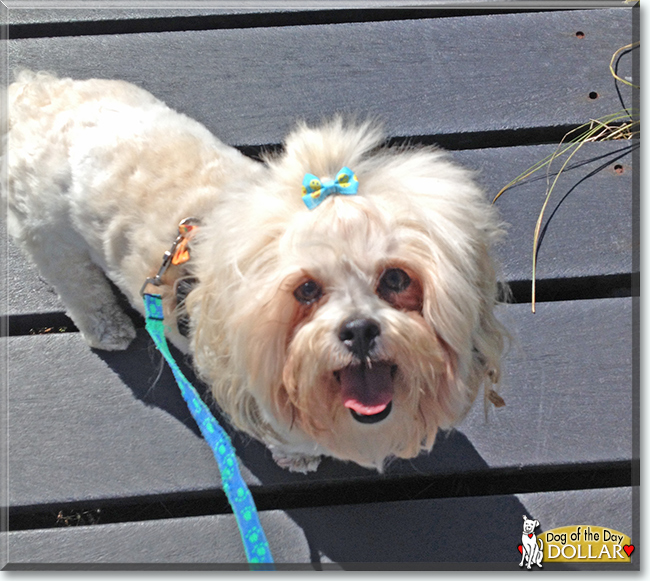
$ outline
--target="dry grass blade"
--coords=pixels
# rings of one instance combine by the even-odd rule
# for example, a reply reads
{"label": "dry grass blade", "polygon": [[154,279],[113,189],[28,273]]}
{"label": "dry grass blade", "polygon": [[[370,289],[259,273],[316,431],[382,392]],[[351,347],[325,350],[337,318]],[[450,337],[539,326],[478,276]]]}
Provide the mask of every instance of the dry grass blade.
{"label": "dry grass blade", "polygon": [[640,86],[635,85],[627,80],[622,78],[616,73],[614,68],[614,64],[618,56],[627,50],[631,50],[636,47],[641,45],[639,41],[626,45],[618,49],[614,54],[611,59],[609,67],[611,73],[615,79],[625,84],[634,88],[640,89]]}
{"label": "dry grass blade", "polygon": [[[577,127],[565,134],[554,152],[527,169],[501,189],[494,198],[492,203],[495,203],[504,192],[527,179],[542,168],[547,167],[547,185],[544,202],[538,216],[536,223],[533,239],[531,309],[534,314],[536,307],[536,280],[537,258],[540,234],[545,213],[552,193],[560,176],[566,169],[570,161],[585,143],[636,138],[639,134],[640,122],[635,111],[625,109],[599,119],[592,120]],[[635,88],[639,88],[616,74],[614,63],[621,54],[640,45],[639,41],[622,47],[614,53],[610,62],[610,72],[616,80]],[[551,169],[553,162],[567,153],[569,154],[551,182]]]}
{"label": "dry grass blade", "polygon": [[[554,152],[529,168],[501,189],[495,197],[493,203],[507,190],[527,179],[542,168],[547,167],[547,185],[544,202],[538,216],[533,237],[532,273],[531,309],[534,314],[536,307],[536,274],[539,239],[544,216],[551,196],[560,177],[566,169],[574,156],[587,143],[626,139],[631,139],[637,136],[639,132],[639,120],[629,121],[630,117],[629,111],[622,111],[615,114],[607,116],[601,119],[592,120],[572,130],[565,135]],[[554,173],[551,170],[553,163],[566,154],[568,154],[558,171]],[[578,132],[578,135],[567,142],[567,139]],[[628,119],[628,122],[621,123],[622,119]],[[550,180],[554,174],[554,180]]]}
{"label": "dry grass blade", "polygon": [[[549,186],[551,164],[561,153],[552,157],[547,166],[547,187],[545,199],[537,219],[533,240],[531,309],[534,314],[536,307],[536,277],[537,255],[541,228],[548,203],[559,178],[565,170],[573,157],[586,143],[619,139],[631,139],[636,133],[635,129],[638,125],[638,121],[630,121],[620,126],[616,125],[611,125],[612,121],[592,120],[589,129],[572,145],[573,149],[555,175],[553,181]],[[562,141],[558,148],[562,146]]]}
{"label": "dry grass blade", "polygon": [[[583,141],[601,141],[617,139],[631,139],[638,134],[639,121],[628,121],[621,124],[623,120],[630,119],[630,112],[625,109],[614,114],[596,120],[592,120],[571,130],[565,134],[557,148],[554,152],[527,169],[501,189],[493,199],[492,204],[506,191],[531,176],[539,170],[552,164],[554,160],[576,147],[580,146]],[[568,137],[582,130],[577,136],[567,141]],[[603,128],[603,133],[594,137],[594,133]]]}

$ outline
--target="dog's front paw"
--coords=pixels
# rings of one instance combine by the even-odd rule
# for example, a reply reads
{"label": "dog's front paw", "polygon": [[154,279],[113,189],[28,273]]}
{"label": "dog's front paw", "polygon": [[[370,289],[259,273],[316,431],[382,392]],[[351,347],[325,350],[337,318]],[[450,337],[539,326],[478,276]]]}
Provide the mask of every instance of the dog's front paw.
{"label": "dog's front paw", "polygon": [[86,341],[91,347],[110,351],[125,350],[136,336],[136,330],[130,318],[116,305],[106,305],[88,316],[83,316],[80,321],[78,317],[72,317]]}
{"label": "dog's front paw", "polygon": [[306,473],[315,471],[318,467],[321,460],[321,456],[311,456],[299,454],[292,454],[277,450],[274,450],[272,454],[273,458],[277,465],[282,468],[287,469],[291,472]]}

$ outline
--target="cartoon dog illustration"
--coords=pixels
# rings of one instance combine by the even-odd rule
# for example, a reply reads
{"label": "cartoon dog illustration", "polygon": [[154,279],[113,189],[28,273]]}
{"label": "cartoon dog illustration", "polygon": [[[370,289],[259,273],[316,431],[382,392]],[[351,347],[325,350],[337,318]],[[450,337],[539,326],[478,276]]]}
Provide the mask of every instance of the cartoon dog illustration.
{"label": "cartoon dog illustration", "polygon": [[519,564],[520,568],[524,566],[524,562],[527,558],[527,563],[526,568],[530,570],[533,563],[542,569],[543,547],[542,539],[538,539],[534,531],[540,524],[537,520],[528,519],[526,515],[523,515],[524,524],[523,527],[521,552],[522,558]]}

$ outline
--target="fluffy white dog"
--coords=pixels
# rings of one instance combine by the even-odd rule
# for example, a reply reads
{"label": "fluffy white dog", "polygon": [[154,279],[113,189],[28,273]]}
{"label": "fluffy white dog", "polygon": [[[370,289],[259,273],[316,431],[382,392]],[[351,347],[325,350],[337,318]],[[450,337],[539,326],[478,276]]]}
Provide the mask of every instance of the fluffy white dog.
{"label": "fluffy white dog", "polygon": [[[279,465],[301,471],[315,469],[322,454],[380,469],[390,457],[411,458],[432,447],[438,429],[450,427],[466,413],[483,382],[498,382],[504,332],[492,312],[498,297],[495,268],[488,251],[503,232],[498,218],[467,171],[452,163],[442,151],[427,147],[382,148],[383,134],[375,123],[346,124],[340,117],[316,129],[302,124],[287,138],[283,152],[258,163],[219,141],[204,126],[172,110],[144,90],[122,81],[59,79],[47,74],[23,72],[8,89],[9,123],[5,146],[10,230],[60,296],[76,325],[92,348],[124,350],[136,335],[131,320],[119,309],[106,277],[113,281],[142,313],[142,282],[158,273],[162,256],[177,236],[179,222],[191,216],[200,223],[190,243],[190,261],[169,267],[160,285],[171,342],[192,355],[195,367],[234,426],[267,443]],[[181,316],[189,318],[187,339],[176,328]],[[180,280],[185,282],[186,301],[178,296]]]}

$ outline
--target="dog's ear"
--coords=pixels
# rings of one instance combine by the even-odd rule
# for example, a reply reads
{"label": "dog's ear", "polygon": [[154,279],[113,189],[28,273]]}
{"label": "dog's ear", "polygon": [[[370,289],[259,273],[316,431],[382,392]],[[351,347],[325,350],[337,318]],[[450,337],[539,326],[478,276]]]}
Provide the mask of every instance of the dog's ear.
{"label": "dog's ear", "polygon": [[535,527],[536,529],[539,525],[539,522],[537,520],[533,521],[535,522]]}
{"label": "dog's ear", "polygon": [[526,515],[523,515],[523,519],[524,521],[528,520]]}

